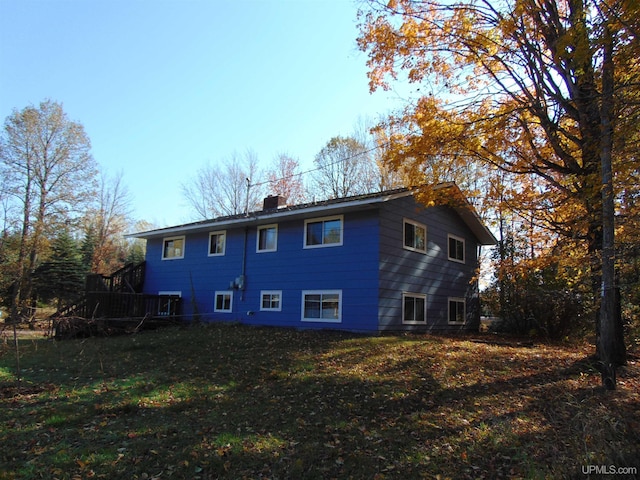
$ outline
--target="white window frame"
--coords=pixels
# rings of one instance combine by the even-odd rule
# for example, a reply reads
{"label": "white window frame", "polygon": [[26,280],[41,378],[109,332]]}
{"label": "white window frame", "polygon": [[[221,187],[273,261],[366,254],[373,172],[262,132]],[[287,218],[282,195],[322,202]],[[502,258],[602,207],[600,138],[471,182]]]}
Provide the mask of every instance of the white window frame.
{"label": "white window frame", "polygon": [[[448,324],[453,325],[464,325],[466,322],[466,299],[459,297],[449,297],[448,299],[447,318]],[[457,304],[462,304],[463,311],[462,314],[464,320],[462,322],[458,321],[451,321],[451,305],[453,301]]]}
{"label": "white window frame", "polygon": [[[403,292],[402,297],[402,323],[409,325],[427,325],[427,294],[418,293],[410,292]],[[423,315],[424,321],[406,320],[405,311],[405,302],[407,298],[421,298],[424,302],[424,310]]]}
{"label": "white window frame", "polygon": [[[226,252],[226,239],[227,237],[226,230],[221,230],[219,231],[213,231],[209,233],[208,256],[212,257],[213,256],[224,256]],[[224,239],[223,241],[222,252],[217,252],[213,253],[211,252],[212,242],[213,236],[218,236],[222,235]]]}
{"label": "white window frame", "polygon": [[[303,290],[301,297],[301,321],[305,322],[338,323],[342,323],[342,290]],[[337,318],[327,318],[305,317],[305,309],[306,297],[310,295],[321,295],[320,304],[321,306],[320,311],[322,315],[322,304],[324,295],[338,295],[338,299]]]}
{"label": "white window frame", "polygon": [[[260,292],[260,311],[278,311],[278,312],[282,310],[282,290],[264,290]],[[268,295],[270,299],[269,303],[271,304],[273,300],[273,296],[276,295],[278,296],[278,307],[264,307],[264,297]]]}
{"label": "white window frame", "polygon": [[[334,247],[343,245],[344,228],[344,215],[335,215],[337,216],[317,217],[319,218],[306,219],[304,222],[304,231],[303,248],[308,249],[319,248]],[[308,243],[307,233],[308,229],[308,224],[313,223],[322,223],[337,220],[340,222],[340,237],[338,242],[328,243],[324,243],[324,227],[323,230],[323,234],[322,243],[310,245]]]}
{"label": "white window frame", "polygon": [[[452,234],[448,234],[447,241],[448,260],[460,263],[465,263],[466,250],[466,246],[465,239],[462,237],[457,236]],[[462,259],[452,256],[452,252],[450,246],[452,240],[462,243]],[[454,254],[457,252],[453,252]]]}
{"label": "white window frame", "polygon": [[[415,252],[426,254],[427,250],[427,229],[426,225],[410,219],[404,217],[403,222],[403,229],[402,244],[404,249],[409,250]],[[406,235],[407,223],[415,227],[420,228],[424,230],[424,248],[422,249],[411,246],[406,246]],[[415,239],[415,233],[414,235],[414,241]]]}
{"label": "white window frame", "polygon": [[[161,256],[162,260],[174,260],[183,259],[185,254],[186,244],[186,239],[184,234],[180,236],[164,237],[162,241],[162,249]],[[170,256],[165,256],[166,248],[166,243],[172,241],[176,240],[182,240],[182,249],[180,255]]]}
{"label": "white window frame", "polygon": [[[171,299],[169,299],[166,310],[161,309],[161,304],[159,303],[163,300],[161,299],[158,300],[158,305],[157,314],[160,316],[168,316],[170,313],[170,307]],[[181,297],[182,295],[181,291],[160,291],[159,290],[158,295],[175,295]]]}
{"label": "white window frame", "polygon": [[[221,313],[232,313],[233,309],[233,291],[229,290],[224,290],[222,291],[215,291],[214,296],[214,312]],[[229,297],[229,308],[227,309],[222,308],[218,308],[218,300],[217,302],[219,296],[226,296],[227,294]]]}
{"label": "white window frame", "polygon": [[[278,239],[278,224],[271,224],[267,225],[262,225],[257,228],[256,243],[256,252],[258,253],[273,252],[277,251]],[[269,248],[261,249],[260,246],[260,234],[262,230],[275,229],[275,245],[273,248]]]}

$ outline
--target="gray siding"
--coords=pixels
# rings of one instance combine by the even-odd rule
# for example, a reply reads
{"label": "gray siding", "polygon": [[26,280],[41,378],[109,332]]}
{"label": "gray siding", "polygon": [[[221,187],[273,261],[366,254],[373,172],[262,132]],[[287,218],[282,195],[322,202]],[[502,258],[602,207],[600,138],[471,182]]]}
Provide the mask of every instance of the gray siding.
{"label": "gray siding", "polygon": [[[453,209],[446,207],[433,207],[426,209],[416,204],[411,196],[386,202],[380,211],[380,240],[379,330],[412,330],[416,331],[451,330],[477,330],[479,321],[475,283],[470,283],[477,266],[477,240]],[[427,295],[427,318],[426,325],[402,324],[402,298],[403,292]],[[403,249],[403,226],[405,218],[425,225],[427,230],[427,254]],[[449,301],[450,297],[466,299],[466,320],[464,325],[453,325],[448,322]],[[463,238],[465,242],[465,263],[448,260],[448,234]]]}

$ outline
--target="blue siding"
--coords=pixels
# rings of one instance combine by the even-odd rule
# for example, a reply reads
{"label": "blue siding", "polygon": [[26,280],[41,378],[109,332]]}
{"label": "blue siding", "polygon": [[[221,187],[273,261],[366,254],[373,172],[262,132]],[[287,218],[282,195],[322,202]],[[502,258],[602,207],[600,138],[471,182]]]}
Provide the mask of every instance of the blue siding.
{"label": "blue siding", "polygon": [[[237,321],[250,324],[303,328],[328,328],[354,331],[407,330],[427,331],[440,330],[477,329],[479,320],[476,286],[471,282],[477,266],[477,239],[454,210],[447,207],[433,207],[426,209],[416,204],[410,195],[343,212],[343,245],[318,248],[304,248],[304,220],[325,217],[321,213],[303,218],[299,211],[296,218],[278,222],[271,218],[254,220],[249,227],[214,228],[210,231],[226,230],[226,251],[224,256],[208,256],[209,232],[186,234],[183,259],[161,260],[163,239],[148,239],[145,291],[153,294],[163,291],[181,291],[186,319],[198,318],[203,321]],[[341,291],[341,323],[309,321],[302,321],[302,291]],[[422,325],[404,324],[402,320],[403,292],[427,296],[427,322]],[[427,247],[426,254],[403,249],[403,227],[405,218],[425,225],[427,230]],[[258,226],[274,224],[278,226],[277,251],[256,253]],[[245,286],[243,290],[233,289],[232,312],[214,312],[215,292],[231,290],[230,284],[244,273]],[[466,298],[466,323],[460,326],[448,324],[449,298]],[[448,260],[448,234],[465,239],[465,263]],[[261,311],[261,291],[281,291],[281,311]]]}
{"label": "blue siding", "polygon": [[[304,219],[278,223],[278,239],[277,252],[256,253],[257,224],[246,229],[246,248],[245,243],[245,228],[227,229],[226,251],[224,256],[207,256],[209,233],[186,235],[184,259],[161,260],[162,239],[149,240],[147,248],[147,274],[144,291],[155,294],[159,291],[180,291],[184,300],[184,312],[189,318],[198,312],[201,320],[218,321],[239,321],[251,324],[285,326],[303,328],[339,328],[356,331],[377,331],[378,252],[377,217],[375,210],[347,213],[344,216],[343,245],[309,249],[303,248],[304,234]],[[342,320],[340,324],[332,323],[302,321],[302,293],[306,290],[342,290]],[[229,290],[229,284],[243,273],[243,253],[245,249],[245,289],[233,291],[232,313],[213,312],[215,292]],[[260,311],[260,292],[264,290],[282,291],[282,311]]]}

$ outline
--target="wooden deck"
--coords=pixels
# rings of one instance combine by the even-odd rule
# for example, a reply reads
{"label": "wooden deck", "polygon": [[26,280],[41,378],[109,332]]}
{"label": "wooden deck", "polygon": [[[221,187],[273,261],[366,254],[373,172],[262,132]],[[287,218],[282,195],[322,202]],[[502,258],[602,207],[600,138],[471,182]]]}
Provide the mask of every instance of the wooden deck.
{"label": "wooden deck", "polygon": [[61,309],[51,316],[53,334],[55,338],[67,338],[103,334],[119,333],[157,327],[163,325],[178,323],[182,308],[182,299],[176,295],[154,295],[142,293],[145,270],[145,262],[137,265],[129,264],[109,276],[94,274],[87,276],[84,295]]}

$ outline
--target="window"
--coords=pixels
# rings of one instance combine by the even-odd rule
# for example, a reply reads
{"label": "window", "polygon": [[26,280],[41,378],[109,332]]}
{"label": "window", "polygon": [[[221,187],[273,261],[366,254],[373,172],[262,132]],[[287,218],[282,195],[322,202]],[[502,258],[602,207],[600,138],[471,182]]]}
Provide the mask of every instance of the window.
{"label": "window", "polygon": [[222,256],[225,254],[226,242],[226,231],[219,231],[215,232],[211,232],[209,236],[209,256]]}
{"label": "window", "polygon": [[261,291],[261,302],[260,311],[281,311],[281,305],[282,291]]}
{"label": "window", "polygon": [[408,324],[426,324],[426,295],[424,294],[403,293],[403,323]]}
{"label": "window", "polygon": [[167,296],[158,299],[158,309],[157,314],[160,316],[164,316],[175,315],[179,304],[181,295],[181,291],[159,291],[158,294],[160,296]]}
{"label": "window", "polygon": [[342,290],[331,290],[329,291],[302,291],[302,321],[341,322],[341,302]]}
{"label": "window", "polygon": [[462,238],[450,235],[448,237],[448,256],[449,260],[451,260],[463,263],[465,262],[465,242]]}
{"label": "window", "polygon": [[329,217],[310,220],[305,220],[304,244],[304,248],[314,248],[328,246],[337,246],[342,245],[343,237],[343,216],[337,216],[335,217]]}
{"label": "window", "polygon": [[278,233],[277,225],[267,225],[265,226],[258,227],[257,236],[257,252],[272,252],[277,250],[277,231]]}
{"label": "window", "polygon": [[464,324],[466,319],[465,306],[465,299],[459,298],[449,298],[449,320],[448,320],[450,324]]}
{"label": "window", "polygon": [[232,291],[219,291],[215,293],[215,299],[214,312],[224,312],[228,313],[232,312]]}
{"label": "window", "polygon": [[178,237],[171,237],[163,239],[163,243],[162,260],[176,259],[184,258],[184,254],[185,236],[180,236]]}
{"label": "window", "polygon": [[426,253],[426,226],[422,224],[405,219],[404,222],[404,248],[409,250]]}

